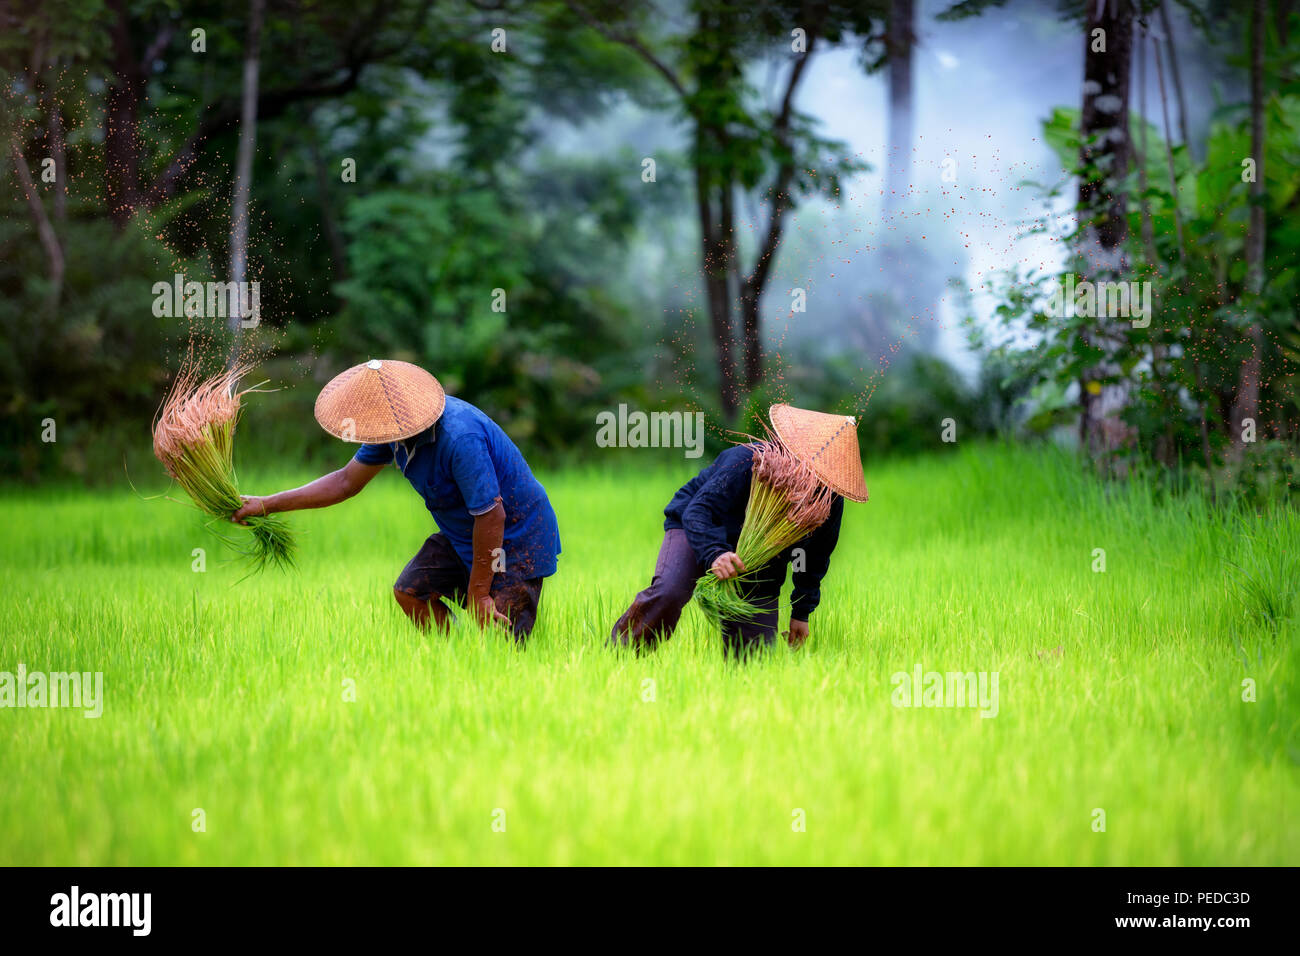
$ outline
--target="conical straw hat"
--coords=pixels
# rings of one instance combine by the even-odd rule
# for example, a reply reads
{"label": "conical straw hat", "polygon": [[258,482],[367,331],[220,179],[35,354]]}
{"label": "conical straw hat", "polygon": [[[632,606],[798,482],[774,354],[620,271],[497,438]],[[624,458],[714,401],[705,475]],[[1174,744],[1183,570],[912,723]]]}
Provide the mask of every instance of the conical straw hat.
{"label": "conical straw hat", "polygon": [[853,416],[836,415],[796,408],[783,403],[771,406],[769,414],[776,435],[792,454],[809,465],[823,482],[838,494],[853,501],[864,502],[868,500],[868,490],[865,482],[856,431],[857,421]]}
{"label": "conical straw hat", "polygon": [[324,386],[315,403],[315,417],[324,430],[342,440],[365,443],[384,443],[408,438],[421,432],[438,420],[445,406],[445,391],[432,375],[412,363],[390,360],[372,360],[343,371]]}

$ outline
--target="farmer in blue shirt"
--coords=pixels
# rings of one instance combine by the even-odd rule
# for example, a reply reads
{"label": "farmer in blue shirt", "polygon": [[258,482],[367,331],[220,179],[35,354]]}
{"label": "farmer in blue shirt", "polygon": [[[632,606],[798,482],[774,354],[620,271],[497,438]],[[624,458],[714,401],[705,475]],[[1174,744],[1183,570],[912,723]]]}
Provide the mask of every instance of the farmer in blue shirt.
{"label": "farmer in blue shirt", "polygon": [[426,627],[431,616],[438,627],[445,629],[450,611],[443,597],[469,608],[479,624],[496,623],[510,628],[517,639],[523,641],[534,627],[543,579],[555,573],[560,544],[556,518],[543,487],[534,477],[519,450],[497,424],[473,405],[445,394],[433,375],[405,362],[372,360],[342,373],[325,386],[316,402],[315,417],[326,431],[345,440],[363,443],[351,461],[343,468],[299,488],[264,497],[247,497],[233,520],[269,513],[330,506],[356,495],[385,465],[394,464],[423,498],[438,527],[404,569],[393,587],[396,600],[413,622]]}

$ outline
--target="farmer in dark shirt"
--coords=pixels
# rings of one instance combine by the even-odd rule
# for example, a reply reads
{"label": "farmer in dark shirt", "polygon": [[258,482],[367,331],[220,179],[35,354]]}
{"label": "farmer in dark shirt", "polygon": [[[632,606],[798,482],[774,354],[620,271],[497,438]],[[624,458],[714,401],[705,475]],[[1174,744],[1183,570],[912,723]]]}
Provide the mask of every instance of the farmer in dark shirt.
{"label": "farmer in dark shirt", "polygon": [[302,487],[266,497],[248,497],[233,519],[275,512],[329,506],[356,495],[387,463],[396,465],[425,502],[440,531],[429,536],[395,582],[394,597],[412,620],[424,627],[431,617],[440,629],[447,627],[449,611],[442,598],[466,605],[480,625],[494,623],[507,626],[521,642],[533,629],[543,580],[555,573],[560,544],[556,519],[543,486],[533,476],[521,453],[500,427],[472,404],[445,395],[434,377],[415,366],[395,361],[372,361],[343,372],[322,389],[315,415],[325,430],[345,440],[364,442],[351,461],[343,468]]}
{"label": "farmer in dark shirt", "polygon": [[[710,572],[725,581],[748,571],[735,551],[749,498],[753,453],[750,444],[725,449],[712,464],[677,491],[665,509],[664,535],[651,584],[637,596],[613,628],[610,639],[618,644],[650,649],[671,636],[699,578]],[[835,493],[828,519],[799,542],[784,550],[767,564],[745,576],[748,600],[762,612],[751,620],[723,620],[724,647],[731,653],[774,644],[778,623],[779,596],[789,568],[793,564],[790,626],[785,636],[792,647],[801,647],[809,634],[809,618],[820,602],[820,586],[839,538],[844,496],[863,502],[867,497],[856,437],[855,420],[776,404],[771,410],[773,430],[787,450],[812,467],[820,480]]]}

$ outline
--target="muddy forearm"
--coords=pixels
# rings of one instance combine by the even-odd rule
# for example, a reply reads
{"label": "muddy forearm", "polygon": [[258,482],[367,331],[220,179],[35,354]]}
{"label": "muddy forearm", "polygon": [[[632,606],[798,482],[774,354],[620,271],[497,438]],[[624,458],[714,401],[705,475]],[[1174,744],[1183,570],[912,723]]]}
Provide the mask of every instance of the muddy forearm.
{"label": "muddy forearm", "polygon": [[502,504],[499,500],[493,509],[475,517],[473,533],[473,565],[470,570],[468,591],[471,602],[489,596],[494,573],[493,565],[503,545],[505,518],[505,512]]}

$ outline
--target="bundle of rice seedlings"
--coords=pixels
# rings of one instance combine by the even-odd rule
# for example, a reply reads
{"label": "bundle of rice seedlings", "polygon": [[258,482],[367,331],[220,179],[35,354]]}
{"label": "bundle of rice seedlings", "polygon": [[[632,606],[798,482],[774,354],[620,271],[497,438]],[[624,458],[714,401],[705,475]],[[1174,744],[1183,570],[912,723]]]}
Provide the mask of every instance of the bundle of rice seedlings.
{"label": "bundle of rice seedlings", "polygon": [[701,609],[714,620],[751,620],[761,611],[745,597],[747,589],[757,577],[757,572],[780,553],[805,537],[828,519],[835,494],[824,485],[810,467],[792,454],[778,440],[754,441],[750,492],[736,551],[746,570],[741,575],[722,581],[710,571],[697,584],[694,595]]}
{"label": "bundle of rice seedlings", "polygon": [[[153,446],[155,455],[202,513],[225,522],[244,504],[237,488],[233,461],[233,440],[243,395],[256,389],[237,390],[238,382],[251,368],[241,365],[204,380],[192,361],[183,366],[153,423]],[[252,541],[242,541],[224,534],[220,537],[249,561],[252,570],[262,570],[268,563],[283,567],[293,566],[295,545],[290,527],[282,517],[272,515],[246,518],[246,525],[231,525],[251,532]]]}

